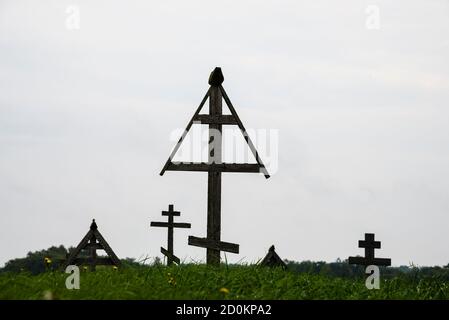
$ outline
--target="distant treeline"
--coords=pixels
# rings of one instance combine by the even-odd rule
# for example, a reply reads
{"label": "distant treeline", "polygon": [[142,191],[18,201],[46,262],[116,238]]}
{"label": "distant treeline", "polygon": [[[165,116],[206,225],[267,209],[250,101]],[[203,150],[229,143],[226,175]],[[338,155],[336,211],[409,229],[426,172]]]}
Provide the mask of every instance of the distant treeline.
{"label": "distant treeline", "polygon": [[[53,246],[47,249],[28,253],[26,257],[13,259],[6,262],[4,267],[0,269],[0,273],[5,272],[29,272],[34,275],[51,270],[58,270],[68,256],[75,248],[70,246],[67,250],[63,245],[57,246],[59,247]],[[137,264],[134,259],[122,259],[122,264],[128,265]],[[80,256],[87,256],[88,252],[81,252]]]}
{"label": "distant treeline", "polygon": [[[45,250],[29,252],[26,257],[13,259],[7,262],[4,267],[0,269],[0,273],[7,272],[29,272],[32,274],[37,274],[51,270],[57,270],[74,248],[66,248],[62,245],[57,247],[53,246]],[[289,271],[302,273],[319,274],[333,277],[354,278],[365,277],[365,269],[361,266],[350,265],[346,261],[336,260],[338,261],[329,263],[321,261],[320,262],[306,261],[298,262],[285,260]],[[385,278],[392,278],[401,275],[415,278],[430,277],[445,281],[449,281],[449,264],[444,267],[435,266],[431,267],[404,266],[396,267],[381,267],[381,275]],[[130,266],[141,266],[142,264],[131,258],[122,259],[122,264]],[[158,264],[162,262],[156,258],[154,263]]]}
{"label": "distant treeline", "polygon": [[[338,259],[336,262],[329,263],[321,261],[320,262],[306,261],[298,262],[286,260],[285,261],[289,270],[302,273],[319,274],[333,277],[354,278],[366,277],[364,266],[350,265],[346,260],[342,261]],[[422,267],[412,265],[408,266],[392,267],[380,267],[380,273],[383,278],[387,279],[399,276],[405,276],[415,278],[431,277],[436,279],[440,279],[445,281],[449,281],[449,264],[444,267],[437,266],[431,267],[422,266]]]}

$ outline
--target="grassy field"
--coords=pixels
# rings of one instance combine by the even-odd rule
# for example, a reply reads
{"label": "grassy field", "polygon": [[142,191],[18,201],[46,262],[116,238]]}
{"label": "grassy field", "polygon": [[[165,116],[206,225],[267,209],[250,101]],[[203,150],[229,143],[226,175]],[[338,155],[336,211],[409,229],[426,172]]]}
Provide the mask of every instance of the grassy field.
{"label": "grassy field", "polygon": [[95,272],[81,271],[79,290],[68,290],[65,286],[65,280],[69,274],[53,271],[34,276],[26,273],[8,273],[0,275],[0,299],[449,299],[449,283],[430,278],[426,279],[413,279],[405,276],[381,281],[381,288],[377,290],[368,290],[364,284],[364,279],[354,280],[292,272],[279,269],[270,269],[253,266],[223,266],[219,268],[213,268],[202,265],[182,265],[170,267],[159,266],[143,267],[131,267],[115,270],[108,268],[98,270]]}

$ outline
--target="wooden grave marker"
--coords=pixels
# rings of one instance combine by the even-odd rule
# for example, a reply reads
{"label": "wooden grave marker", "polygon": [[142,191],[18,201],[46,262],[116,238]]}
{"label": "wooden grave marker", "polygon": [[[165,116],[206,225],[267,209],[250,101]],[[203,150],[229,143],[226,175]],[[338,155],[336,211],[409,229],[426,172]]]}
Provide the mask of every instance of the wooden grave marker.
{"label": "wooden grave marker", "polygon": [[[234,172],[263,173],[266,179],[270,177],[259,155],[235,109],[225,91],[222,85],[224,78],[220,67],[214,69],[209,78],[209,89],[200,104],[174,148],[160,173],[161,177],[167,171],[202,171],[208,173],[207,228],[207,238],[202,238],[189,236],[188,241],[189,245],[202,247],[207,249],[207,264],[212,265],[218,265],[220,262],[220,251],[225,251],[235,253],[239,253],[239,245],[221,241],[221,172]],[[207,163],[197,163],[171,162],[193,124],[207,124],[209,127],[209,154]],[[237,125],[256,160],[256,164],[248,163],[239,164],[235,163],[222,163],[222,138],[221,134],[223,125]],[[222,110],[222,100],[224,100],[232,115],[223,115]],[[200,114],[200,112],[209,97],[209,114]]]}
{"label": "wooden grave marker", "polygon": [[[90,228],[88,232],[75,249],[68,257],[63,266],[64,270],[68,265],[76,265],[78,266],[88,264],[91,271],[95,271],[97,265],[113,265],[117,267],[121,267],[121,262],[120,260],[98,230],[97,224],[93,218]],[[108,256],[106,257],[98,257],[96,250],[104,250]],[[82,250],[88,250],[89,254],[89,257],[79,257]]]}
{"label": "wooden grave marker", "polygon": [[375,234],[369,233],[365,233],[365,240],[359,240],[358,247],[365,249],[365,257],[349,257],[348,262],[350,264],[354,264],[366,266],[372,265],[381,266],[391,266],[391,259],[383,258],[375,258],[375,249],[381,249],[381,241],[375,241]]}
{"label": "wooden grave marker", "polygon": [[269,249],[268,253],[260,263],[261,266],[272,267],[281,267],[284,269],[288,268],[287,267],[286,263],[283,261],[275,251],[275,247],[273,244]]}
{"label": "wooden grave marker", "polygon": [[149,226],[156,227],[166,227],[168,231],[167,245],[167,249],[161,247],[161,253],[167,257],[167,265],[171,265],[173,262],[180,263],[180,259],[174,255],[173,242],[174,228],[191,228],[191,223],[184,223],[174,222],[174,216],[180,216],[180,211],[173,211],[174,205],[170,203],[168,211],[162,211],[162,216],[168,216],[168,222],[151,222]]}

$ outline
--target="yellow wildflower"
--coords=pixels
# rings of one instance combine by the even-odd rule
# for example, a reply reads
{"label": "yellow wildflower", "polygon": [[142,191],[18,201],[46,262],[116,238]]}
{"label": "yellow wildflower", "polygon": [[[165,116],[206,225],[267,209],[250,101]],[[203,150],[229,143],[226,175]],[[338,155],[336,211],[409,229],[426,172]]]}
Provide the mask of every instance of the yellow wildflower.
{"label": "yellow wildflower", "polygon": [[54,296],[52,292],[53,291],[47,290],[43,292],[43,299],[46,300],[54,300]]}
{"label": "yellow wildflower", "polygon": [[174,277],[170,275],[172,274],[168,273],[168,282],[169,284],[174,286],[176,285],[176,281]]}
{"label": "yellow wildflower", "polygon": [[219,291],[224,294],[229,294],[230,291],[228,291],[230,290],[224,287],[222,287]]}

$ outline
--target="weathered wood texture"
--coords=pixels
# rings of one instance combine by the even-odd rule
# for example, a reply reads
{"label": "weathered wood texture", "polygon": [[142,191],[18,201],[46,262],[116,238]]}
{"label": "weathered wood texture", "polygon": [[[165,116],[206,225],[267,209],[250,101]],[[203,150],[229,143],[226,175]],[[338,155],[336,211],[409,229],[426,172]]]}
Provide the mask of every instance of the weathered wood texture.
{"label": "weathered wood texture", "polygon": [[[95,271],[97,265],[114,265],[117,267],[121,267],[121,262],[107,242],[103,237],[99,231],[94,218],[88,232],[75,249],[68,257],[64,263],[63,262],[62,268],[65,269],[69,265],[77,265],[88,264],[91,271]],[[98,250],[104,250],[109,257],[98,257],[96,251]],[[82,250],[87,250],[89,253],[89,257],[80,257]]]}
{"label": "weathered wood texture", "polygon": [[222,71],[220,67],[216,67],[212,72],[210,75],[208,83],[212,86],[218,86],[222,84],[224,80],[224,75],[223,77]]}
{"label": "weathered wood texture", "polygon": [[239,245],[237,244],[220,241],[216,241],[211,239],[206,238],[202,238],[191,236],[189,236],[188,240],[188,244],[194,246],[210,249],[218,251],[224,251],[238,254],[239,252]]}
{"label": "weathered wood texture", "polygon": [[281,267],[285,269],[288,267],[285,263],[279,256],[275,251],[275,248],[273,244],[269,249],[268,253],[260,263],[261,266],[272,267]]}
{"label": "weathered wood texture", "polygon": [[[220,241],[221,229],[221,172],[208,172],[208,186],[207,209],[207,238],[218,243]],[[212,163],[220,165],[222,161],[222,124],[209,124],[209,163]],[[222,96],[218,86],[211,86],[209,100],[209,111],[211,116],[221,116],[222,112]],[[214,265],[218,265],[220,262],[220,248],[207,248],[207,264]]]}
{"label": "weathered wood texture", "polygon": [[160,249],[162,254],[163,254],[173,262],[178,263],[176,264],[180,264],[180,259],[173,254],[171,253],[167,250],[165,248],[161,247]]}
{"label": "weathered wood texture", "polygon": [[194,121],[195,123],[206,124],[212,124],[231,125],[236,125],[238,124],[233,115],[214,115],[200,114],[194,117]]}
{"label": "weathered wood texture", "polygon": [[169,164],[166,170],[169,171],[192,171],[215,172],[229,172],[252,173],[256,173],[263,172],[263,168],[257,164],[243,164],[219,163],[221,164],[213,163],[191,163],[173,162]]}
{"label": "weathered wood texture", "polygon": [[[222,86],[224,79],[221,68],[216,67],[209,77],[210,87],[190,121],[160,173],[161,176],[167,171],[197,171],[208,172],[207,234],[207,238],[189,237],[189,244],[196,246],[207,248],[207,264],[216,265],[220,264],[220,251],[225,251],[238,253],[238,245],[221,241],[221,172],[238,172],[263,173],[266,178],[269,178],[269,174],[247,132],[234,107]],[[194,163],[172,162],[174,157],[186,135],[194,123],[209,124],[209,155],[207,163]],[[255,158],[257,163],[253,164],[244,163],[246,164],[222,163],[222,125],[237,125]],[[209,114],[199,114],[202,109],[207,98],[209,98]],[[232,115],[223,115],[222,108],[222,101],[224,100]]]}
{"label": "weathered wood texture", "polygon": [[[95,261],[95,265],[115,265],[114,261],[111,258],[107,257],[96,257]],[[92,265],[92,260],[89,256],[89,258],[75,258],[74,263],[76,265]]]}

